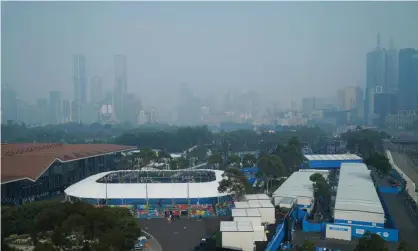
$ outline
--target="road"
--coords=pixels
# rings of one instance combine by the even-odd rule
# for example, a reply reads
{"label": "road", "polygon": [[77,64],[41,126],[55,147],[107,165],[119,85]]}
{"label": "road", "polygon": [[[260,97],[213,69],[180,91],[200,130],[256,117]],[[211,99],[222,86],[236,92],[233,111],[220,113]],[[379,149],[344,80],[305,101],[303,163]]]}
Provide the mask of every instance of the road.
{"label": "road", "polygon": [[162,250],[166,251],[191,251],[200,243],[202,239],[212,234],[218,230],[221,219],[220,217],[210,217],[199,220],[182,218],[182,219],[174,221],[170,223],[165,219],[140,219],[140,223],[141,229],[154,236],[161,246]]}
{"label": "road", "polygon": [[143,250],[150,251],[161,251],[163,250],[160,244],[156,238],[151,234],[148,232],[144,230],[141,230],[143,235],[145,235],[147,238],[147,247]]}

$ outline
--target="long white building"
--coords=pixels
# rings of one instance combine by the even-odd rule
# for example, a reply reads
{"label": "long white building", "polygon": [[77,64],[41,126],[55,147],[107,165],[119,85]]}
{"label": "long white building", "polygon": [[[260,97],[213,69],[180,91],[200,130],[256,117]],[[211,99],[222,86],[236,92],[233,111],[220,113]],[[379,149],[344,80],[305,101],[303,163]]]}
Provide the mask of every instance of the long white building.
{"label": "long white building", "polygon": [[370,171],[364,163],[342,163],[341,167],[334,211],[334,222],[336,223],[384,227],[385,219],[385,214],[381,203],[370,175]]}

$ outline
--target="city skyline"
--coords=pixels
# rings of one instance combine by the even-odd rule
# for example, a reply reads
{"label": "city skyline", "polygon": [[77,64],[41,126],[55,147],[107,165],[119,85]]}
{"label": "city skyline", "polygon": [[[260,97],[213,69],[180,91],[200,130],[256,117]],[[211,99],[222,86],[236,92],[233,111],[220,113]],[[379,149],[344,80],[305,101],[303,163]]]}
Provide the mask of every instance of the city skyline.
{"label": "city skyline", "polygon": [[[68,60],[73,54],[83,54],[86,59],[87,80],[97,75],[102,79],[104,91],[112,88],[114,80],[113,57],[119,53],[127,56],[129,90],[141,98],[144,103],[163,108],[168,108],[177,103],[177,98],[171,96],[182,82],[188,83],[199,96],[211,92],[215,95],[239,88],[246,90],[258,89],[265,99],[285,104],[311,94],[317,96],[331,96],[342,86],[353,85],[363,86],[365,82],[364,55],[373,48],[376,32],[382,33],[382,46],[387,47],[392,36],[397,48],[418,48],[418,36],[405,28],[416,21],[416,5],[412,3],[184,3],[20,3],[8,2],[3,4],[2,12],[3,54],[3,66],[2,83],[13,85],[24,100],[34,102],[50,90],[61,90],[64,99],[71,99],[72,75]],[[38,86],[37,91],[26,91],[31,84]],[[219,15],[215,21],[210,13],[215,11]],[[164,103],[156,101],[159,94],[162,98]],[[176,13],[184,13],[172,21]],[[307,90],[306,85],[315,86],[312,90]],[[12,69],[13,65],[19,65],[19,69]],[[16,74],[23,70],[27,74]],[[327,14],[319,15],[325,9]],[[30,47],[24,41],[31,41]]]}

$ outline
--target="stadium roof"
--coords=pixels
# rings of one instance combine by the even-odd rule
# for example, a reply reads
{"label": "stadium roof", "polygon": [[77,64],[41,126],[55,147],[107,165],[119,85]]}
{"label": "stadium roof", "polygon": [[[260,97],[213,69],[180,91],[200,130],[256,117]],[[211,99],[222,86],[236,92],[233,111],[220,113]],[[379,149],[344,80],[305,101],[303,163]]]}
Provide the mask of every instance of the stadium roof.
{"label": "stadium roof", "polygon": [[323,155],[312,155],[308,154],[303,156],[309,161],[328,161],[335,160],[339,161],[350,160],[362,160],[362,158],[354,154],[333,154],[327,155],[329,154]]}
{"label": "stadium roof", "polygon": [[136,147],[132,146],[105,144],[72,144],[50,143],[25,143],[21,144],[1,144],[1,184],[26,179],[36,181],[53,163],[58,162],[63,163],[112,153],[136,149]]}
{"label": "stadium roof", "polygon": [[335,205],[335,210],[348,211],[354,211],[371,213],[384,214],[384,211],[370,175],[370,172],[365,164],[361,163],[343,163],[341,167]]}
{"label": "stadium roof", "polygon": [[98,173],[100,174],[93,175],[70,186],[64,191],[67,195],[79,198],[107,199],[157,199],[198,198],[210,198],[224,196],[228,194],[218,192],[219,181],[223,179],[222,177],[223,171],[200,169],[198,171],[203,171],[214,172],[216,177],[215,181],[196,183],[130,183],[100,183],[96,181],[110,173],[116,173],[117,171]]}

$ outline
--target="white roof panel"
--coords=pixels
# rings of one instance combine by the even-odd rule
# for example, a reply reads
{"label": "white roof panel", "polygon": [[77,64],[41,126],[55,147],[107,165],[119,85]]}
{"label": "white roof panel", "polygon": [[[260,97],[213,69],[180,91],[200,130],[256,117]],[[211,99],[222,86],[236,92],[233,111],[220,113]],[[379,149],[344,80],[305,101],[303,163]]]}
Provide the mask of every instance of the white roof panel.
{"label": "white roof panel", "polygon": [[246,217],[247,215],[246,209],[233,209],[231,210],[232,214],[232,217]]}
{"label": "white roof panel", "polygon": [[232,221],[221,221],[220,227],[220,231],[223,232],[253,232],[254,230],[251,222],[249,221],[238,221],[240,222]]}
{"label": "white roof panel", "polygon": [[290,176],[288,178],[273,194],[273,197],[291,197],[296,199],[300,197],[313,198],[313,191],[312,182],[308,178],[316,171],[309,172],[303,171],[305,172],[295,172]]}
{"label": "white roof panel", "polygon": [[246,209],[232,209],[232,216],[235,217],[261,217],[261,215],[260,211],[256,208],[251,208]]}
{"label": "white roof panel", "polygon": [[245,199],[248,200],[270,200],[270,197],[265,194],[247,194],[246,196],[245,194]]}
{"label": "white roof panel", "polygon": [[335,210],[344,211],[357,211],[367,213],[384,214],[384,211],[370,175],[370,171],[364,163],[343,163],[341,166],[335,205]]}
{"label": "white roof panel", "polygon": [[338,161],[351,160],[361,160],[362,158],[357,155],[353,154],[328,154],[324,155],[318,154],[311,155],[313,154],[308,154],[303,156],[309,161],[327,161],[334,160]]}
{"label": "white roof panel", "polygon": [[245,208],[243,209],[247,208],[250,208],[249,204],[247,203],[249,202],[234,202],[235,208],[239,209],[242,208],[240,209]]}
{"label": "white roof panel", "polygon": [[148,193],[148,198],[152,199],[165,198],[206,198],[219,197],[227,195],[226,193],[219,193],[217,189],[222,178],[223,171],[213,170],[204,170],[207,171],[215,172],[216,180],[210,182],[194,183],[167,183],[106,183],[108,184],[95,182],[110,173],[114,173],[117,171],[99,173],[86,178],[68,187],[64,192],[68,195],[80,198],[109,199],[136,199],[147,198],[146,190]]}

